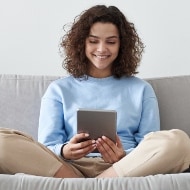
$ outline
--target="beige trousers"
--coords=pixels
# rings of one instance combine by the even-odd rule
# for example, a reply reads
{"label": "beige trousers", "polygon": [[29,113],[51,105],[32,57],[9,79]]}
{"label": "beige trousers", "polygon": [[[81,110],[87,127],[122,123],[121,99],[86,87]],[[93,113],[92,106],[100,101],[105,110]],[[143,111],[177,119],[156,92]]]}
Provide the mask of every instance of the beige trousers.
{"label": "beige trousers", "polygon": [[[98,157],[90,158],[86,157],[75,161],[67,161],[60,158],[43,145],[35,141],[29,136],[21,132],[15,130],[0,128],[0,173],[5,173],[9,174],[22,173],[44,176],[54,176],[55,174],[62,165],[67,165],[77,173],[79,177],[95,177],[108,168],[112,166],[111,164],[104,162],[102,158]],[[169,131],[162,131],[150,133],[146,135],[143,141],[138,145],[136,149],[116,163],[113,166],[118,176],[143,176],[163,173],[176,173],[181,172],[188,168],[190,164],[190,140],[187,134],[180,130],[171,130]]]}
{"label": "beige trousers", "polygon": [[119,161],[113,165],[113,167],[119,176],[144,176],[158,174],[174,173],[178,173],[183,171],[190,167],[190,141],[189,137],[186,133],[182,131],[177,129],[167,131],[151,132],[145,136],[143,141],[138,145],[136,149]]}

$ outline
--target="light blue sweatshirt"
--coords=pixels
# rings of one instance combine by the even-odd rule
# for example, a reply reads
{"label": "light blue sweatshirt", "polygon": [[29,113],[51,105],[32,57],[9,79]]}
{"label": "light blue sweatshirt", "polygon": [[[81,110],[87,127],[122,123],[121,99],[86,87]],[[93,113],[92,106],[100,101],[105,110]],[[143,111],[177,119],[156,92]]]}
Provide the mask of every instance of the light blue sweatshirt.
{"label": "light blue sweatshirt", "polygon": [[[117,133],[119,136],[124,149],[128,153],[136,147],[148,132],[160,130],[160,125],[158,105],[154,91],[150,84],[143,80],[136,77],[123,77],[119,79],[113,77],[113,76],[105,78],[94,78],[89,76],[87,80],[79,79],[70,76],[53,81],[48,87],[42,99],[39,122],[38,140],[59,156],[61,156],[61,147],[70,140],[77,131],[77,126],[76,115],[78,108],[105,109],[117,111]],[[100,156],[98,152],[95,156]]]}

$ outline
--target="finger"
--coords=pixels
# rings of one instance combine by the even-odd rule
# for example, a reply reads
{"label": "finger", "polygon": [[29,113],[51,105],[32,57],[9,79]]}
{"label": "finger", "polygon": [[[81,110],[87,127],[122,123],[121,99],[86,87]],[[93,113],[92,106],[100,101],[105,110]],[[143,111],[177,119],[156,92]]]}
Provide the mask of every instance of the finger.
{"label": "finger", "polygon": [[106,162],[110,162],[109,159],[109,157],[105,154],[107,154],[104,148],[101,143],[97,140],[96,142],[98,151],[99,151],[102,157],[102,159]]}
{"label": "finger", "polygon": [[120,159],[126,155],[126,153],[123,148],[123,146],[120,139],[118,135],[116,137],[116,146],[118,147],[118,151],[121,153],[118,155],[119,160]]}
{"label": "finger", "polygon": [[107,144],[111,147],[111,148],[115,146],[115,143],[111,140],[105,136],[102,136],[102,138],[106,143]]}
{"label": "finger", "polygon": [[100,137],[97,141],[97,147],[102,156],[104,160],[105,161],[111,163],[115,162],[116,158],[116,156],[114,152],[110,146],[101,138]]}
{"label": "finger", "polygon": [[110,144],[109,145],[112,149],[115,154],[117,160],[123,156],[125,152],[124,152],[122,144],[118,135],[116,135],[116,144],[109,140],[110,139],[104,136],[101,138],[108,143],[106,144]]}
{"label": "finger", "polygon": [[[105,156],[103,157],[107,160],[110,160],[111,158],[112,162],[115,162],[119,160],[126,155],[125,151],[124,151],[120,140],[118,136],[117,137],[116,142],[117,140],[116,144],[114,143],[108,138],[104,136],[103,135],[102,140],[103,141],[99,140],[99,143],[101,143],[102,147],[98,146],[100,147],[101,154]],[[118,147],[117,145],[118,142]]]}
{"label": "finger", "polygon": [[89,135],[88,133],[81,133],[74,135],[70,140],[70,142],[75,144],[84,140],[84,139],[88,139]]}
{"label": "finger", "polygon": [[[109,150],[110,154],[112,154],[112,152],[113,150],[113,153],[117,153],[117,147],[115,143],[111,140],[105,136],[102,136],[102,138],[106,145],[107,144],[110,148],[110,152]],[[110,156],[111,156],[111,155],[110,155]]]}
{"label": "finger", "polygon": [[96,141],[94,140],[87,140],[79,143],[73,144],[72,143],[71,150],[71,151],[78,152],[76,151],[87,153],[90,151],[92,151],[93,147],[96,146]]}
{"label": "finger", "polygon": [[75,143],[70,142],[70,149],[71,151],[75,151],[86,148],[87,147],[89,147],[95,144],[97,142],[94,140],[85,140],[87,141],[80,142],[73,144]]}
{"label": "finger", "polygon": [[91,152],[96,149],[96,144],[92,144],[83,148],[77,149],[71,151],[72,153],[71,152],[73,159],[77,159],[81,158],[85,156]]}

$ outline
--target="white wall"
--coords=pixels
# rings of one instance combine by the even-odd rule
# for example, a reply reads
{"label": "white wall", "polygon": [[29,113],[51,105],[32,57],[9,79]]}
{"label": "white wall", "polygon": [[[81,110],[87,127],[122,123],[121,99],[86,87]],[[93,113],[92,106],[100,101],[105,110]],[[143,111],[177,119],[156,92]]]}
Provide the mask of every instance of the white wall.
{"label": "white wall", "polygon": [[75,16],[85,9],[93,5],[98,4],[116,5],[123,11],[130,21],[134,22],[139,33],[146,47],[142,62],[139,69],[140,73],[138,76],[145,78],[180,75],[190,75],[190,69],[190,13],[189,9],[190,5],[190,0],[101,0],[71,0],[67,1],[61,0],[0,0],[0,74],[7,74],[56,75],[62,75],[66,72],[62,69],[61,62],[62,60],[59,54],[58,44],[63,33],[62,28],[64,24],[72,22]]}

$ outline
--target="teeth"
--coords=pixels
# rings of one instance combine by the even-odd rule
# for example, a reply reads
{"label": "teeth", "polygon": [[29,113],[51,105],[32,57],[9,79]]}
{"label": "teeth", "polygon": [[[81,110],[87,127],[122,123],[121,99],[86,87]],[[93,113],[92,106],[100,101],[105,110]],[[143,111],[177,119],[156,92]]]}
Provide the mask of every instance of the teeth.
{"label": "teeth", "polygon": [[98,55],[95,57],[102,59],[104,59],[108,57],[107,55],[102,56]]}

